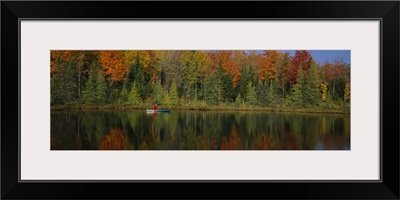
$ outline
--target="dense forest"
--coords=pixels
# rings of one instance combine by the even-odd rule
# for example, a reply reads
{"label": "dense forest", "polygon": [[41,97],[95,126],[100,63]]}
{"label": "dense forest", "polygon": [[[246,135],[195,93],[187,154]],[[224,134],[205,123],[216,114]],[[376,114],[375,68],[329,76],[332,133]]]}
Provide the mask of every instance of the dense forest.
{"label": "dense forest", "polygon": [[131,50],[77,51],[64,51],[52,50],[50,71],[51,81],[51,105],[118,105],[147,106],[156,103],[162,106],[221,107],[255,107],[278,108],[314,108],[350,110],[350,65],[342,60],[326,61],[322,64],[318,64],[308,51],[296,51],[294,56],[274,50],[267,50],[262,52],[235,50],[234,51],[148,50],[135,51]]}

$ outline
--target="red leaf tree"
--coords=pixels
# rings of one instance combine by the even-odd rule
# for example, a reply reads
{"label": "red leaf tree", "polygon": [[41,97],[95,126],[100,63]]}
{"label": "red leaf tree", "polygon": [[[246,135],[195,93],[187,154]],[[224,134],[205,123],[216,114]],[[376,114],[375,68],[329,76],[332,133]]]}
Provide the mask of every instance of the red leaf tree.
{"label": "red leaf tree", "polygon": [[312,59],[312,57],[308,51],[304,50],[298,50],[300,51],[296,51],[295,55],[292,60],[292,65],[289,70],[289,81],[293,84],[295,84],[296,83],[297,75],[298,70],[300,66],[302,67],[306,74],[307,73],[308,75],[308,70],[310,66],[310,63]]}

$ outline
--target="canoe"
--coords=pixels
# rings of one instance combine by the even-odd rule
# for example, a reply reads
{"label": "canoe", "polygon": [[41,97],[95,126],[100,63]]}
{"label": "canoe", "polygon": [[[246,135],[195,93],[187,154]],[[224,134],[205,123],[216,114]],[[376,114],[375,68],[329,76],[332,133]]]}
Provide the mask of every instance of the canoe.
{"label": "canoe", "polygon": [[171,110],[169,109],[158,109],[154,111],[153,109],[146,109],[146,112],[149,113],[154,113],[154,112],[158,113],[167,112],[171,112]]}

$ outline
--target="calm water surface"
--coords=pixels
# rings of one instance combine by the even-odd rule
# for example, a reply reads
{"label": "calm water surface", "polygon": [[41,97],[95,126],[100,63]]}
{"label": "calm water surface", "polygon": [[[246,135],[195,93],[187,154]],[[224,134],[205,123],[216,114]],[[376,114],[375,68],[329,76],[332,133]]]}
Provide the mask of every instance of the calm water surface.
{"label": "calm water surface", "polygon": [[244,111],[238,112],[206,111],[173,111],[169,113],[148,114],[143,110],[136,110],[132,111],[51,111],[51,150],[58,150],[350,150],[350,115],[282,114]]}

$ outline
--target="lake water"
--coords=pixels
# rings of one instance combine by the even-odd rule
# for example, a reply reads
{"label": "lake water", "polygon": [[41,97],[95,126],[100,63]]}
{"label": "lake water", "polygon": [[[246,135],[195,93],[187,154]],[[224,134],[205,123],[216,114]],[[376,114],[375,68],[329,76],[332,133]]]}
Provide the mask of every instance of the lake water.
{"label": "lake water", "polygon": [[169,113],[148,114],[143,110],[134,110],[132,111],[51,111],[51,150],[350,150],[350,115],[314,114],[282,114],[263,112],[235,111],[173,111]]}

